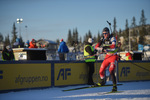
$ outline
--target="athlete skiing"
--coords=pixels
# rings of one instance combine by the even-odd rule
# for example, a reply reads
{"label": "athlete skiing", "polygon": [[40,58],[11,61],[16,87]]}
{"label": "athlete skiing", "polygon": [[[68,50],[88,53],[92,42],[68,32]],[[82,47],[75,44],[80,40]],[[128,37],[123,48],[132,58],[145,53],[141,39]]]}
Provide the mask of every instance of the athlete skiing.
{"label": "athlete skiing", "polygon": [[109,71],[113,82],[113,87],[112,92],[117,91],[116,78],[114,73],[115,67],[115,61],[117,61],[118,55],[117,57],[117,53],[116,38],[111,34],[110,34],[109,30],[106,26],[103,30],[103,38],[96,44],[95,49],[98,50],[102,50],[100,51],[105,52],[107,53],[104,60],[101,65],[99,72],[101,80],[100,82],[95,85],[97,86],[101,86],[105,85],[105,84],[104,75],[105,77],[104,73],[107,67],[110,65]]}

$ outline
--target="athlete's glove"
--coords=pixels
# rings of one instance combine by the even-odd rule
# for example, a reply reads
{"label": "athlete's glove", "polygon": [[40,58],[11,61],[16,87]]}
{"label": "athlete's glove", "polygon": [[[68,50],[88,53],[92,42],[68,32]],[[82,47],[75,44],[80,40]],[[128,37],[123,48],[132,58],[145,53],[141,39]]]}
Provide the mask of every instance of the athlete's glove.
{"label": "athlete's glove", "polygon": [[96,54],[98,50],[95,49],[94,52],[94,54]]}
{"label": "athlete's glove", "polygon": [[95,59],[99,58],[97,57],[99,56],[95,55]]}
{"label": "athlete's glove", "polygon": [[106,52],[107,47],[105,45],[102,50],[102,52]]}

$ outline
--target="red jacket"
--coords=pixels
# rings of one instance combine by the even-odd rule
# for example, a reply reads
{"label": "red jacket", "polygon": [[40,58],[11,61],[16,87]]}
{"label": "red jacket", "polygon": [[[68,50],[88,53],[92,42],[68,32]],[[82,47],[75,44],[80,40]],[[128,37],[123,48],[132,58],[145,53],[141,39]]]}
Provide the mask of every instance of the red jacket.
{"label": "red jacket", "polygon": [[34,45],[32,42],[32,40],[29,45],[30,45],[29,48],[39,48],[35,45],[37,44]]}
{"label": "red jacket", "polygon": [[128,52],[127,54],[126,52],[126,56],[129,57],[125,60],[133,60],[132,55],[132,54]]}

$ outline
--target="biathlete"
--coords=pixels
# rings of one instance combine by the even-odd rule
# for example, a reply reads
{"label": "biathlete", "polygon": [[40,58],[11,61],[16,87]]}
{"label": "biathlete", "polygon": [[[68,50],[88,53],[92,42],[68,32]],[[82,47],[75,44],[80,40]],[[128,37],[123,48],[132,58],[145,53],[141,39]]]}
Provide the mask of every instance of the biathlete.
{"label": "biathlete", "polygon": [[105,85],[105,82],[104,77],[105,77],[104,73],[107,67],[110,65],[109,71],[112,79],[113,85],[112,93],[113,91],[117,91],[117,89],[116,78],[114,72],[116,66],[115,65],[115,61],[117,61],[118,57],[117,52],[118,48],[117,50],[116,39],[116,38],[111,35],[108,28],[106,26],[103,30],[103,38],[96,44],[95,49],[98,50],[102,50],[100,51],[105,52],[107,53],[104,60],[101,65],[99,72],[101,80],[100,82],[95,85],[97,86],[101,86]]}

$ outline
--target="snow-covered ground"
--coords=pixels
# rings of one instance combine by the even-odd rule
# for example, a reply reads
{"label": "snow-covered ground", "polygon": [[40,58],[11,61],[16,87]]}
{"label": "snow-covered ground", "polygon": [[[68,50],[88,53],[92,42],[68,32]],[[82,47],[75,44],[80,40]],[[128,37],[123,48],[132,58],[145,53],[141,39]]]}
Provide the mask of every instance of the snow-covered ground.
{"label": "snow-covered ground", "polygon": [[[64,90],[78,87],[82,87],[85,85],[77,86],[59,87],[56,87],[44,89],[28,90],[15,92],[3,93],[0,94],[0,100],[60,100],[58,99],[65,100],[80,100],[78,99],[87,100],[94,100],[92,99],[101,100],[110,100],[114,99],[125,100],[150,100],[150,81],[141,81],[139,82],[124,82],[122,83],[123,85],[118,86],[118,91],[122,91],[124,92],[116,93],[106,94],[106,92],[111,91],[112,87],[113,86],[107,87],[101,87],[85,89],[70,91],[63,92],[62,90]],[[107,82],[110,83],[112,82]]]}

